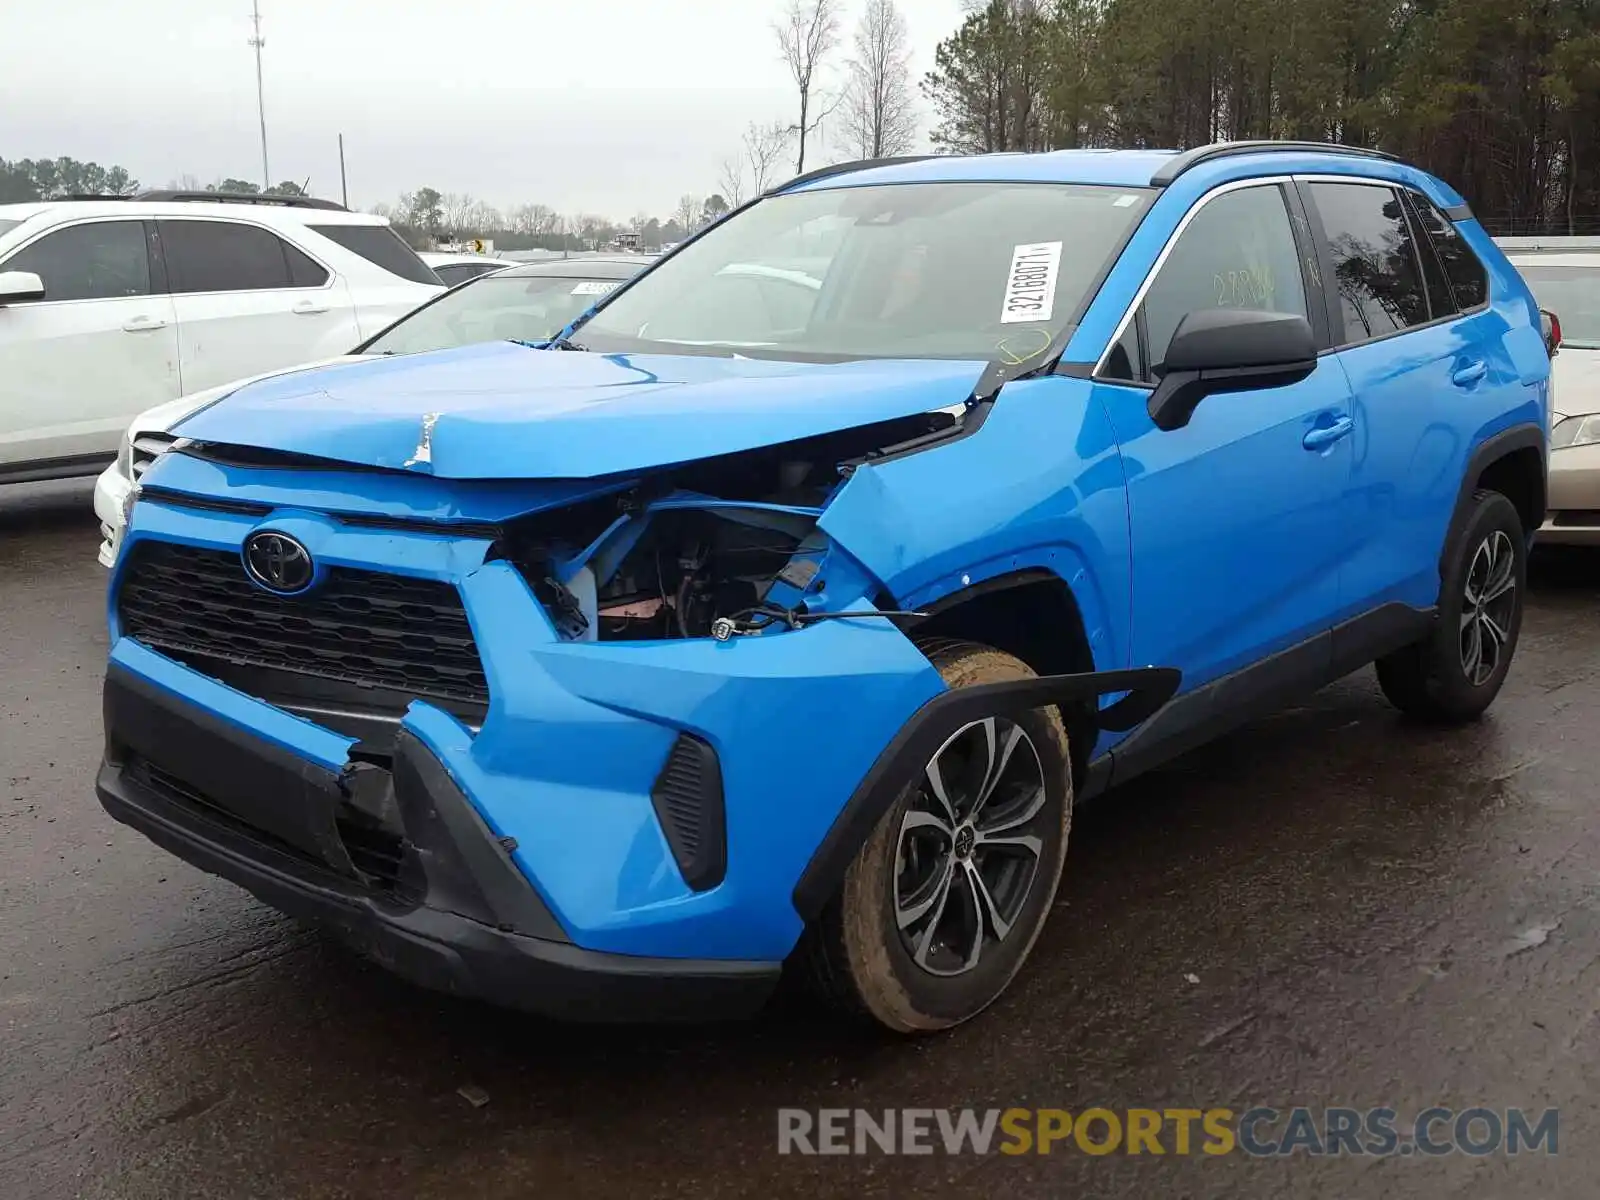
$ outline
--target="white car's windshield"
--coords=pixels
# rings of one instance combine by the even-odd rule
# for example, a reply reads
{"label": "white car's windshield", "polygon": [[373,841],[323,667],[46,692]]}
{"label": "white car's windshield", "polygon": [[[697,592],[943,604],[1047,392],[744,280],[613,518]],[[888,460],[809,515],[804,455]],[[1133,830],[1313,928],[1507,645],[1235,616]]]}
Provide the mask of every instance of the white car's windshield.
{"label": "white car's windshield", "polygon": [[1554,313],[1561,323],[1563,344],[1600,349],[1600,257],[1594,266],[1519,265],[1520,272],[1533,291],[1540,307]]}
{"label": "white car's windshield", "polygon": [[410,354],[457,347],[477,342],[511,340],[541,342],[549,339],[623,281],[571,275],[505,275],[491,274],[463,285],[391,326],[362,349],[369,354]]}
{"label": "white car's windshield", "polygon": [[943,183],[833,188],[774,196],[705,233],[602,308],[573,334],[573,342],[596,352],[651,352],[757,356],[812,361],[864,358],[1026,359],[1040,352],[1071,321],[1149,202],[1150,192],[1132,188],[1023,183]]}

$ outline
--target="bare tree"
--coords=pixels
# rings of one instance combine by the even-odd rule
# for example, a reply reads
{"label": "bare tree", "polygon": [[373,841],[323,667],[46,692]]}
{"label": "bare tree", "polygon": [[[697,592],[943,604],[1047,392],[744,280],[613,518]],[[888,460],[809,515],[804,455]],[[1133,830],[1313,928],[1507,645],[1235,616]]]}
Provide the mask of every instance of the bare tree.
{"label": "bare tree", "polygon": [[465,206],[461,215],[461,224],[463,228],[479,234],[504,227],[504,219],[498,210],[484,201],[473,199]]}
{"label": "bare tree", "polygon": [[451,232],[456,232],[464,225],[475,201],[469,194],[453,193],[444,193],[440,198],[440,206],[444,227]]}
{"label": "bare tree", "polygon": [[702,222],[704,203],[702,198],[686,193],[680,199],[673,213],[673,218],[686,235],[699,228]]}
{"label": "bare tree", "polygon": [[867,159],[906,154],[916,141],[916,113],[910,86],[908,25],[893,0],[868,0],[854,37],[854,51],[849,66],[843,109],[847,146],[856,158]]}
{"label": "bare tree", "polygon": [[522,204],[512,210],[509,216],[511,228],[519,234],[538,237],[547,237],[558,233],[559,216],[554,209],[542,204]]}
{"label": "bare tree", "polygon": [[719,173],[718,182],[721,193],[735,209],[745,201],[745,166],[743,160],[736,155],[723,160]]}
{"label": "bare tree", "polygon": [[751,121],[743,137],[744,157],[749,169],[752,195],[759,195],[775,182],[772,177],[773,169],[788,147],[793,132],[779,121],[763,127]]}
{"label": "bare tree", "polygon": [[787,0],[785,10],[774,26],[781,57],[788,67],[798,91],[799,103],[799,120],[793,128],[798,140],[796,174],[804,174],[807,140],[837,105],[837,98],[830,103],[817,89],[818,73],[823,61],[838,43],[842,0]]}

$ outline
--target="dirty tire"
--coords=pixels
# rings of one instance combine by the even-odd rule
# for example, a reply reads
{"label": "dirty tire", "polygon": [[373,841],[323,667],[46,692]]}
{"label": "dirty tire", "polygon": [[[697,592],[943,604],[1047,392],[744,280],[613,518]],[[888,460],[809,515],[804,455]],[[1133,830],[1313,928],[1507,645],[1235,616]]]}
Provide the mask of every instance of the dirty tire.
{"label": "dirty tire", "polygon": [[[1443,573],[1437,619],[1430,636],[1376,662],[1379,686],[1393,705],[1410,716],[1439,723],[1464,723],[1480,717],[1499,693],[1515,654],[1522,619],[1527,572],[1527,541],[1515,504],[1499,492],[1479,491],[1472,496],[1472,512],[1451,552]],[[1486,605],[1474,601],[1499,585],[1483,586],[1502,565],[1511,590]],[[1497,642],[1492,670],[1481,658],[1475,665],[1472,650],[1474,636],[1480,656],[1490,642]],[[1505,557],[1497,559],[1491,547]]]}
{"label": "dirty tire", "polygon": [[[847,871],[841,889],[808,931],[802,955],[813,987],[832,1006],[899,1034],[921,1034],[949,1028],[977,1015],[1004,991],[1026,960],[1048,916],[1060,879],[1070,830],[1072,793],[1067,736],[1056,708],[995,717],[993,742],[981,723],[951,741],[937,760],[954,817],[963,813],[960,795],[983,796],[983,778],[997,780],[974,820],[949,823],[957,836],[946,839],[944,829],[907,828],[908,812],[946,812],[922,774],[913,778],[874,830]],[[1035,673],[1012,656],[979,644],[943,641],[922,647],[951,689],[1031,677]],[[943,873],[930,865],[927,891],[911,890],[913,870],[924,859],[932,865],[947,842],[952,850],[945,857],[952,881],[941,915],[929,914],[903,932],[901,916],[932,900]],[[974,844],[960,829],[992,829]],[[1036,810],[1031,806],[1040,789],[1030,782],[1036,769],[1044,799]],[[1018,842],[1037,842],[1037,857],[1031,857]],[[924,943],[930,917],[937,929]],[[1032,811],[1021,825],[1007,824]],[[975,965],[965,966],[976,945]]]}

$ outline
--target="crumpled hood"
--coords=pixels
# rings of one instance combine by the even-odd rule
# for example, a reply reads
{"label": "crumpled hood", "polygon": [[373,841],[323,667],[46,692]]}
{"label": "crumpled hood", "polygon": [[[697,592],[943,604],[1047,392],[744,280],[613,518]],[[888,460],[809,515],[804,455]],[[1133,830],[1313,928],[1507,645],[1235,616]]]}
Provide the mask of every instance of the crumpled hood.
{"label": "crumpled hood", "polygon": [[603,477],[711,457],[959,405],[968,398],[985,365],[979,362],[904,360],[819,365],[693,356],[636,356],[536,350],[506,341],[403,357],[364,360],[252,382],[174,426],[173,432],[185,438],[276,450],[376,467],[412,470],[457,479]]}
{"label": "crumpled hood", "polygon": [[317,369],[328,365],[362,361],[362,356],[347,355],[280,369],[187,394],[144,411],[135,418],[130,427],[133,434],[148,433],[166,433],[186,417],[249,384],[299,371]]}

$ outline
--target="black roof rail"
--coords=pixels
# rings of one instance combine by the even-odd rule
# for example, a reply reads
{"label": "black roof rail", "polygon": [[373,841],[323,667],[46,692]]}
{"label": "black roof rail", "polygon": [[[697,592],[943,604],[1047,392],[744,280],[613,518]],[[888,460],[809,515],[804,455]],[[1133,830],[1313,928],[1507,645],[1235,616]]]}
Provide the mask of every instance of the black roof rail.
{"label": "black roof rail", "polygon": [[1272,151],[1291,151],[1314,152],[1374,158],[1394,162],[1402,161],[1398,156],[1374,149],[1331,143],[1303,141],[1254,140],[1218,143],[1197,147],[1178,154],[1161,166],[1151,177],[1150,187],[1166,187],[1189,170],[1203,163],[1232,156]]}
{"label": "black roof rail", "polygon": [[938,156],[930,155],[910,155],[858,160],[836,164],[807,172],[769,189],[763,195],[775,195],[795,187],[839,175],[880,167],[924,161]]}
{"label": "black roof rail", "polygon": [[124,201],[130,199],[127,195],[117,194],[77,193],[57,198],[72,202],[111,201]]}
{"label": "black roof rail", "polygon": [[156,190],[141,193],[132,199],[142,201],[177,202],[205,202],[251,204],[271,206],[325,210],[344,212],[349,210],[339,203],[310,196],[209,191]]}

